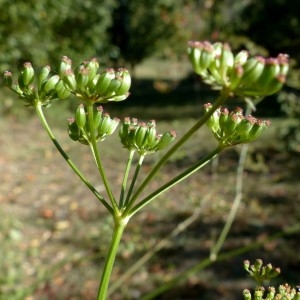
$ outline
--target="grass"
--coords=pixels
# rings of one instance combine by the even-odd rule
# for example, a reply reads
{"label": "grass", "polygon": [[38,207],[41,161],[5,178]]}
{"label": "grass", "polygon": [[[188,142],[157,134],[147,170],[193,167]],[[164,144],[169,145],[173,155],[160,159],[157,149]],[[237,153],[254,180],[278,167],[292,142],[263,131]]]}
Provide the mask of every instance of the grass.
{"label": "grass", "polygon": [[[37,299],[95,299],[102,264],[107,249],[112,222],[106,215],[104,210],[67,167],[47,138],[36,118],[30,114],[24,115],[22,105],[12,106],[8,99],[3,110],[6,114],[0,120],[2,132],[0,154],[1,181],[0,190],[0,242],[1,246],[0,269],[0,299],[26,300]],[[123,239],[112,281],[116,281],[138,258],[149,251],[162,239],[166,238],[177,225],[191,216],[196,209],[200,207],[199,217],[188,227],[173,238],[126,282],[109,299],[139,299],[145,293],[207,257],[213,241],[217,236],[228,213],[234,196],[235,173],[240,147],[229,149],[220,156],[218,163],[213,170],[211,165],[159,198],[139,214],[130,222]],[[300,165],[299,156],[284,152],[276,134],[284,123],[283,119],[272,119],[272,126],[261,139],[250,147],[250,154],[246,164],[244,198],[228,240],[223,247],[225,251],[249,244],[279,231],[286,226],[299,222],[299,189],[297,175]],[[284,275],[280,278],[281,282],[297,283],[300,260],[297,251],[298,234],[273,241],[246,255],[242,255],[214,265],[203,272],[195,274],[181,286],[176,286],[156,299],[241,299],[242,289],[252,287],[242,268],[242,261],[259,257],[282,268]],[[113,116],[133,116],[143,119],[156,118],[159,131],[174,129],[180,137],[201,113],[200,105],[213,97],[208,93],[196,101],[193,93],[187,94],[185,89],[192,90],[192,81],[184,82],[168,94],[171,100],[165,100],[165,96],[152,87],[150,80],[137,83],[137,96],[119,105],[111,104],[105,107]],[[69,107],[77,105],[66,102],[61,106],[55,105],[48,113],[52,125],[57,136],[70,155],[101,192],[103,188],[93,167],[93,163],[87,147],[70,141],[66,132],[66,119],[70,116]],[[210,133],[205,128],[175,155],[151,184],[149,190],[153,189],[192,162],[206,153],[214,143]],[[121,181],[127,152],[119,148],[116,134],[99,146],[105,159],[104,165],[117,194]],[[158,153],[146,160],[142,171],[145,175],[153,162],[158,159]]]}

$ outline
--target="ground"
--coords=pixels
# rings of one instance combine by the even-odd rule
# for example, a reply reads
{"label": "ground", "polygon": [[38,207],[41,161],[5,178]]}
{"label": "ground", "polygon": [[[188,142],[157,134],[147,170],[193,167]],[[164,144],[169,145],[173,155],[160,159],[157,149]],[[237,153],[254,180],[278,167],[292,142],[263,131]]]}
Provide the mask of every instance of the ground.
{"label": "ground", "polygon": [[[94,300],[97,292],[98,282],[112,227],[112,220],[105,210],[89,191],[73,174],[54,147],[34,114],[20,115],[15,111],[0,118],[1,133],[0,138],[0,166],[1,174],[0,197],[0,269],[0,299],[18,300],[79,299]],[[241,145],[223,152],[215,164],[208,166],[152,203],[130,221],[123,238],[112,279],[112,285],[146,253],[150,253],[161,240],[167,239],[165,246],[142,265],[117,289],[113,291],[110,299],[141,299],[143,295],[198,264],[209,256],[209,251],[220,232],[229,213],[235,194],[236,171]],[[284,120],[274,118],[272,127],[257,142],[250,146],[244,174],[243,198],[234,223],[221,253],[252,245],[282,231],[290,226],[299,225],[300,214],[298,209],[300,201],[299,175],[300,161],[299,153],[286,153],[278,141],[277,133]],[[241,293],[244,288],[253,288],[253,284],[247,276],[242,264],[244,259],[261,258],[281,268],[283,274],[278,280],[279,284],[289,281],[293,285],[300,282],[299,229],[294,232],[268,241],[252,250],[213,264],[201,271],[192,273],[187,279],[173,286],[155,299],[242,299]],[[215,143],[211,135],[205,127],[168,162],[149,187],[149,192],[207,153]],[[50,123],[53,127],[58,139],[66,150],[99,191],[104,193],[104,188],[95,171],[92,159],[87,147],[69,140],[65,127],[68,113],[65,106],[61,113],[57,108],[49,112]],[[106,169],[114,191],[118,193],[127,156],[126,151],[119,146],[117,134],[100,145]],[[167,108],[151,107],[156,119],[164,117],[157,125],[159,130],[175,129],[179,137],[190,126],[195,122],[195,116],[191,117],[189,112],[198,109],[190,103],[181,112],[190,111],[175,120],[170,119]],[[147,159],[142,170],[142,175],[146,174],[161,154],[157,153]],[[181,223],[183,231],[171,233]],[[123,105],[120,115],[124,116],[128,113]],[[137,117],[146,117],[137,109]],[[112,114],[118,114],[117,110],[112,106]],[[191,221],[190,225],[185,224],[186,219]],[[136,111],[131,105],[129,112]],[[25,109],[20,105],[18,109]]]}

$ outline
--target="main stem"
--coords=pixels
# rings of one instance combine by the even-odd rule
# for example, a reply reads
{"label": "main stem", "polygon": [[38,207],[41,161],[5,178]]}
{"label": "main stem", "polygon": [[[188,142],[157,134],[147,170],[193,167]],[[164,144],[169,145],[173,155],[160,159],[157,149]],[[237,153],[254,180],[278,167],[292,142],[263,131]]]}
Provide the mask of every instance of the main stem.
{"label": "main stem", "polygon": [[119,217],[115,217],[115,225],[113,234],[108,254],[106,260],[99,287],[97,300],[106,300],[109,283],[112,272],[115,259],[122,236],[124,230],[128,222],[129,218]]}

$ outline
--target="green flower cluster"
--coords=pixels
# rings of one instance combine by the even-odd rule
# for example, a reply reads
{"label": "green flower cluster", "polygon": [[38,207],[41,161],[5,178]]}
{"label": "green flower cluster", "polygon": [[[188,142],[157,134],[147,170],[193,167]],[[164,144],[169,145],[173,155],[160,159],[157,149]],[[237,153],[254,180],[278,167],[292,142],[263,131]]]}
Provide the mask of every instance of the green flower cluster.
{"label": "green flower cluster", "polygon": [[163,149],[170,145],[176,137],[176,133],[173,131],[169,131],[162,134],[157,134],[156,129],[156,125],[154,120],[149,121],[148,123],[142,122],[138,122],[138,120],[134,118],[130,119],[128,116],[124,121],[119,133],[123,146],[129,150],[137,151],[141,155],[146,155]]}
{"label": "green flower cluster", "polygon": [[113,68],[109,68],[102,72],[98,73],[99,67],[99,63],[95,58],[84,62],[75,69],[75,71],[72,70],[72,62],[68,57],[64,56],[62,59],[58,73],[69,90],[84,101],[91,101],[97,103],[104,103],[112,101],[121,101],[126,99],[129,95],[129,89],[131,85],[131,77],[127,69],[121,68],[115,71]]}
{"label": "green flower cluster", "polygon": [[300,300],[300,288],[298,287],[294,288],[287,284],[284,284],[279,286],[277,292],[274,287],[269,287],[267,291],[266,292],[264,287],[263,287],[256,288],[256,289],[253,294],[253,298],[251,292],[247,289],[244,290],[243,293],[244,300]]}
{"label": "green flower cluster", "polygon": [[251,265],[249,261],[247,260],[244,261],[244,269],[246,270],[250,277],[257,281],[261,285],[264,281],[268,281],[278,276],[281,272],[279,268],[276,268],[272,266],[272,264],[263,265],[263,261],[260,259],[256,259],[254,263],[254,264]]}
{"label": "green flower cluster", "polygon": [[210,85],[216,89],[221,89],[225,88],[230,90],[235,95],[243,97],[263,97],[275,93],[281,89],[286,80],[286,76],[289,69],[288,55],[284,54],[280,54],[275,58],[266,58],[259,56],[253,57],[249,57],[249,53],[245,50],[241,51],[236,55],[233,54],[228,44],[219,42],[212,44],[207,41],[202,42],[194,41],[190,41],[188,45],[188,55],[193,67],[194,71],[202,77],[203,81]]}
{"label": "green flower cluster", "polygon": [[119,119],[115,118],[112,119],[109,114],[103,112],[102,106],[97,107],[94,112],[93,115],[92,129],[90,129],[90,125],[87,119],[87,113],[84,105],[80,104],[77,109],[75,114],[75,118],[68,119],[68,132],[71,139],[75,141],[78,141],[83,144],[87,145],[91,143],[91,130],[95,130],[95,138],[96,142],[105,140],[106,136],[110,135],[114,132],[118,125],[120,121]]}
{"label": "green flower cluster", "polygon": [[36,102],[40,102],[43,106],[47,106],[51,104],[58,99],[65,99],[70,95],[70,91],[67,90],[63,83],[60,79],[58,75],[50,75],[51,70],[50,66],[46,66],[42,68],[40,72],[36,74],[30,62],[26,62],[23,66],[22,70],[19,75],[17,80],[15,81],[11,72],[7,71],[4,72],[4,80],[6,85],[14,92],[18,94],[19,98],[26,102],[28,106],[32,105],[33,107]]}
{"label": "green flower cluster", "polygon": [[58,74],[51,74],[51,68],[48,66],[43,67],[40,72],[36,75],[31,63],[29,62],[24,63],[23,67],[18,77],[18,81],[14,81],[12,73],[7,70],[4,74],[4,80],[7,86],[13,91],[18,94],[19,98],[28,104],[33,106],[38,102],[45,106],[52,104],[55,100],[68,98],[72,93],[86,102],[99,103],[105,103],[111,101],[121,101],[126,99],[129,95],[129,89],[131,85],[131,77],[129,73],[126,69],[121,68],[117,70],[110,68],[98,73],[99,65],[96,59],[87,60],[76,68],[74,72],[72,69],[72,61],[65,55],[62,59],[58,69]]}
{"label": "green flower cluster", "polygon": [[[229,146],[244,143],[248,143],[258,138],[264,129],[270,125],[270,121],[265,121],[259,120],[254,117],[250,115],[245,117],[241,108],[237,108],[230,112],[227,108],[219,107],[211,116],[208,120],[206,124],[211,130],[215,137],[219,143],[225,146]],[[207,112],[212,108],[212,104],[208,103],[204,105],[205,112]]]}
{"label": "green flower cluster", "polygon": [[300,287],[298,286],[294,288],[287,284],[280,285],[277,290],[273,287],[269,287],[267,292],[263,286],[264,282],[266,282],[276,277],[280,274],[280,269],[272,266],[272,264],[263,265],[263,261],[260,259],[256,259],[253,265],[248,260],[244,261],[244,268],[250,276],[252,278],[255,280],[258,286],[253,293],[253,298],[251,293],[247,288],[243,292],[243,296],[245,300],[300,300]]}

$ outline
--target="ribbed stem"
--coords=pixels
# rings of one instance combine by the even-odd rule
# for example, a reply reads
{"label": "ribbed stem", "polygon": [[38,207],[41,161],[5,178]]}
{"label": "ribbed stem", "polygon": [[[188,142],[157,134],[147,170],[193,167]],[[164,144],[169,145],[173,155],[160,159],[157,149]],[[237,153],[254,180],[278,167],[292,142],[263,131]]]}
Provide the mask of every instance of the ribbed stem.
{"label": "ribbed stem", "polygon": [[113,234],[108,254],[106,260],[99,287],[97,300],[106,300],[107,296],[107,292],[109,284],[110,279],[112,272],[115,259],[118,249],[122,236],[124,230],[128,221],[129,221],[129,218],[119,218],[115,217],[115,225]]}

